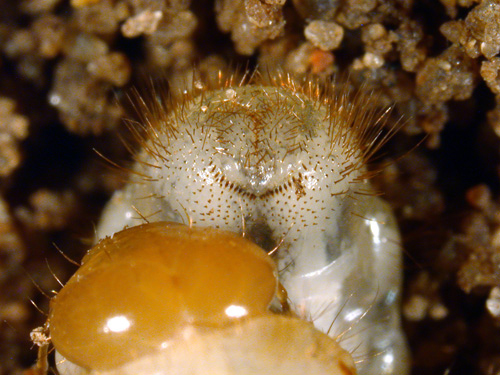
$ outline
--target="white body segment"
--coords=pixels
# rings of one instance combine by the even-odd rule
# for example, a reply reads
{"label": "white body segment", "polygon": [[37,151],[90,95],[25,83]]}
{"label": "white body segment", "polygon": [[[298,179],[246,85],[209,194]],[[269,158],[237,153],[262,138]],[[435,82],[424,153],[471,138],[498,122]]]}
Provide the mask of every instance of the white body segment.
{"label": "white body segment", "polygon": [[186,100],[177,110],[160,116],[157,108],[144,115],[147,131],[134,171],[142,177],[115,194],[103,213],[97,236],[102,238],[122,229],[148,221],[167,220],[215,227],[243,234],[267,250],[277,249],[274,254],[280,273],[280,278],[298,315],[313,321],[317,328],[340,340],[341,345],[360,361],[357,367],[361,375],[403,375],[408,373],[409,361],[404,337],[400,327],[399,308],[402,269],[400,241],[397,227],[389,206],[370,192],[365,165],[374,148],[374,137],[380,129],[380,118],[362,107],[369,102],[359,98],[352,105],[345,96],[330,99],[306,94],[293,85],[281,83],[275,86],[230,86]]}
{"label": "white body segment", "polygon": [[172,375],[261,375],[265,374],[282,375],[302,375],[306,374],[323,375],[353,375],[355,371],[351,356],[333,340],[315,329],[308,322],[275,315],[266,315],[225,329],[197,334],[185,340],[178,341],[161,351],[129,362],[115,369],[107,371],[88,371],[71,363],[56,353],[56,359],[60,373],[66,375],[135,375],[139,374]]}

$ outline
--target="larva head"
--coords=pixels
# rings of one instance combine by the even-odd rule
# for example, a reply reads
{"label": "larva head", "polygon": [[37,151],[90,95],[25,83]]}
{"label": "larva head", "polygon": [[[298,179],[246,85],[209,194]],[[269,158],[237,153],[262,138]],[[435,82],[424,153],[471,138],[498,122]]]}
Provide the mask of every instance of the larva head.
{"label": "larva head", "polygon": [[171,342],[196,330],[227,326],[242,318],[246,319],[266,313],[277,287],[275,265],[263,250],[240,236],[228,232],[207,228],[192,228],[177,224],[158,222],[128,229],[115,234],[112,238],[106,238],[88,252],[80,268],[51,302],[49,321],[52,341],[58,352],[71,362],[88,369],[110,369],[129,361],[169,346]]}

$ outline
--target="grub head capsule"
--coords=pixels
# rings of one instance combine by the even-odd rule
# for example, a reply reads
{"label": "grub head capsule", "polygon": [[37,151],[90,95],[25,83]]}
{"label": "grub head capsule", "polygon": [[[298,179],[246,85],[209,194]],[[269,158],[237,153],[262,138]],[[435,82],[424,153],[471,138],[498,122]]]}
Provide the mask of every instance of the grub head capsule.
{"label": "grub head capsule", "polygon": [[69,361],[87,369],[109,370],[132,360],[162,349],[193,330],[226,327],[242,317],[247,319],[266,313],[277,288],[275,264],[262,249],[238,235],[213,229],[190,227],[173,223],[157,222],[124,230],[102,241],[90,250],[83,260],[80,268],[51,302],[49,321],[52,341],[58,352]]}

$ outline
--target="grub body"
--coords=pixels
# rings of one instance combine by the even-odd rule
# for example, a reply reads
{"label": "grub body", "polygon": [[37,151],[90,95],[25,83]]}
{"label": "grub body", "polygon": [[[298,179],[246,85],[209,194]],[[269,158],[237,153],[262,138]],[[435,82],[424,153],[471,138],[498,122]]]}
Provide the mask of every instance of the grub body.
{"label": "grub body", "polygon": [[407,373],[408,359],[405,341],[400,327],[399,308],[401,281],[401,253],[398,230],[389,206],[373,194],[368,179],[366,165],[380,143],[375,139],[383,127],[384,115],[373,110],[368,96],[331,92],[319,95],[319,86],[297,86],[291,80],[281,79],[270,85],[248,85],[234,86],[230,84],[189,97],[168,113],[161,113],[161,107],[147,108],[143,117],[146,135],[141,138],[142,150],[138,153],[132,181],[121,191],[116,193],[105,210],[98,228],[98,237],[110,235],[126,226],[134,226],[146,221],[167,220],[219,228],[243,234],[268,251],[273,251],[280,271],[280,280],[287,291],[293,308],[300,317],[312,320],[317,328],[340,340],[341,344],[361,361],[358,366],[362,375],[398,375]]}

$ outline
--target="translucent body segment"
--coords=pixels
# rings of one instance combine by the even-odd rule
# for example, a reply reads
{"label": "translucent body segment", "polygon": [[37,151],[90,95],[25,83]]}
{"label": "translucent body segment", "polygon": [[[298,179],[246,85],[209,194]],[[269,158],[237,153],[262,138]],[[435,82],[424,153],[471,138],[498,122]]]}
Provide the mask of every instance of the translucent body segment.
{"label": "translucent body segment", "polygon": [[329,330],[333,338],[341,334],[341,345],[362,361],[358,365],[359,374],[407,374],[410,360],[405,338],[401,329],[399,306],[402,280],[401,279],[402,259],[399,233],[395,219],[388,204],[376,196],[368,196],[362,200],[352,201],[353,206],[348,209],[355,214],[347,216],[340,230],[342,234],[338,247],[342,250],[337,258],[315,272],[305,272],[289,280],[282,280],[283,284],[295,286],[288,293],[292,301],[298,301],[297,310],[308,311],[316,326],[325,332]]}
{"label": "translucent body segment", "polygon": [[81,375],[88,374],[113,375],[148,375],[152,374],[163,375],[259,375],[265,374],[282,375],[302,375],[306,374],[323,375],[355,375],[356,372],[352,357],[331,338],[315,329],[312,324],[298,319],[276,315],[266,315],[243,321],[236,325],[212,331],[198,332],[175,342],[163,350],[130,362],[109,371],[93,371],[87,372],[59,358],[59,370],[62,375]]}
{"label": "translucent body segment", "polygon": [[115,194],[103,214],[98,230],[100,238],[126,226],[132,226],[143,222],[132,207],[150,220],[169,220],[210,226],[242,233],[266,250],[278,249],[274,254],[280,273],[280,280],[287,291],[295,311],[301,317],[312,320],[317,328],[335,337],[343,332],[342,344],[364,360],[358,368],[362,375],[407,375],[409,365],[406,344],[400,327],[399,308],[401,281],[401,253],[398,230],[389,206],[372,193],[365,164],[377,147],[376,136],[381,129],[381,118],[370,111],[369,101],[362,95],[320,95],[315,85],[300,87],[285,79],[278,79],[268,86],[251,85],[227,86],[190,97],[168,112],[160,107],[144,108],[144,123],[150,127],[142,141],[134,171],[140,178]]}
{"label": "translucent body segment", "polygon": [[241,318],[249,318],[267,313],[269,305],[276,291],[277,283],[274,263],[261,248],[237,235],[209,228],[194,228],[172,223],[157,222],[128,229],[117,233],[111,238],[106,238],[89,251],[82,261],[82,265],[56,297],[52,299],[49,319],[52,342],[60,354],[73,363],[88,369],[112,369],[124,363],[162,349],[194,330],[228,326]]}

